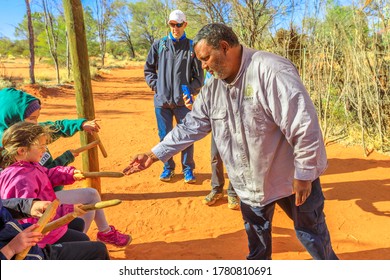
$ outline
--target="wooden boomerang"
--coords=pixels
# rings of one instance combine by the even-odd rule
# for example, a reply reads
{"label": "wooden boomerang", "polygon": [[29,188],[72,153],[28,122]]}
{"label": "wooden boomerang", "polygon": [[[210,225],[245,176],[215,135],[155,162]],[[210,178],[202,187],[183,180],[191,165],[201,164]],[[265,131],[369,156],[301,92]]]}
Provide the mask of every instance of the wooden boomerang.
{"label": "wooden boomerang", "polygon": [[104,157],[106,158],[107,157],[107,153],[105,148],[102,143],[98,134],[99,133],[93,132],[93,135],[95,139],[99,141],[98,145],[103,156]]}
{"label": "wooden boomerang", "polygon": [[[57,209],[60,203],[58,199],[56,199],[48,206],[43,214],[37,222],[37,224],[40,226],[35,229],[34,228],[34,232],[42,232],[43,229],[48,222],[55,216],[56,212]],[[23,260],[26,256],[31,248],[31,246],[16,255],[15,259],[18,260]]]}
{"label": "wooden boomerang", "polygon": [[100,140],[96,140],[84,146],[78,148],[72,151],[74,151],[74,153],[78,153],[77,154],[85,151],[95,147],[99,145]]}

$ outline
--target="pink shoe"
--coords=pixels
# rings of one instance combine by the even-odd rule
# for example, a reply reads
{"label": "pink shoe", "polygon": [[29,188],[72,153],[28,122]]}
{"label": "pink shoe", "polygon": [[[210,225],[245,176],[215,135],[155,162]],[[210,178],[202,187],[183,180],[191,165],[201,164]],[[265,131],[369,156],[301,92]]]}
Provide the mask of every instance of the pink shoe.
{"label": "pink shoe", "polygon": [[116,230],[114,226],[110,225],[111,231],[105,233],[103,232],[98,232],[97,234],[97,238],[98,240],[108,244],[111,244],[116,246],[121,247],[128,245],[132,240],[131,236],[129,235],[123,234]]}

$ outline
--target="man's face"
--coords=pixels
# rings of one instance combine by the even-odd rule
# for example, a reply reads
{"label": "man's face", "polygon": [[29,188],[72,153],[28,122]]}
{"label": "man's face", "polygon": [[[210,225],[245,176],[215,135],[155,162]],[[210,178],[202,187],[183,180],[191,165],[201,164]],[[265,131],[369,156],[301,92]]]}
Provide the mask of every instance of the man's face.
{"label": "man's face", "polygon": [[229,70],[227,57],[222,45],[217,49],[212,48],[212,46],[208,45],[204,40],[200,40],[196,45],[194,49],[197,58],[201,61],[203,70],[204,68],[217,79],[226,79],[230,76]]}
{"label": "man's face", "polygon": [[184,31],[187,25],[187,22],[179,23],[175,21],[170,21],[169,24],[171,31],[172,34],[175,39],[180,39],[183,35],[185,31]]}

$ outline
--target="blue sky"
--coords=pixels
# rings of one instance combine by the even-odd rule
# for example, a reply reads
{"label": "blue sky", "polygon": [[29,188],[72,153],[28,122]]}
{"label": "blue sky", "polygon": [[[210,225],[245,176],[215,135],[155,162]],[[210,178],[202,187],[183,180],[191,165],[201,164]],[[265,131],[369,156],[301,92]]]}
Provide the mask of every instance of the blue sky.
{"label": "blue sky", "polygon": [[[14,34],[14,30],[17,25],[22,22],[23,18],[26,13],[26,9],[25,0],[0,0],[0,36],[5,36],[11,39],[15,39]],[[30,0],[31,6],[32,11],[34,11],[34,4],[42,2],[35,0]],[[83,0],[82,3],[91,2],[91,0]]]}
{"label": "blue sky", "polygon": [[[22,21],[24,16],[26,12],[25,0],[0,0],[0,37],[5,36],[11,39],[15,39],[14,34],[14,30],[17,25]],[[31,4],[31,8],[34,12],[34,6],[42,1],[38,0],[30,0]],[[339,3],[345,4],[355,2],[354,0],[338,0]],[[84,5],[87,3],[94,3],[94,0],[80,0]]]}
{"label": "blue sky", "polygon": [[15,27],[23,20],[23,16],[25,15],[26,11],[25,0],[0,0],[0,36],[5,36],[14,39],[14,35],[13,35]]}

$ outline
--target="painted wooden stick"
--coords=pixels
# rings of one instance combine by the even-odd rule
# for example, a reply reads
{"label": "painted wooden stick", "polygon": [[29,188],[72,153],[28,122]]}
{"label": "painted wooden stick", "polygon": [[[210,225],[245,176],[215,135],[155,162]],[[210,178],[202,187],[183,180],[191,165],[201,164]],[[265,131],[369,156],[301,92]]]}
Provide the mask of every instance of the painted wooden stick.
{"label": "painted wooden stick", "polygon": [[[42,231],[46,225],[55,215],[60,202],[58,199],[56,199],[48,206],[43,214],[37,222],[37,224],[40,226],[35,229],[34,228],[34,232],[42,232]],[[31,248],[31,246],[16,255],[15,259],[18,260],[23,260],[26,256]]]}
{"label": "painted wooden stick", "polygon": [[90,204],[82,205],[80,208],[85,211],[95,210],[104,208],[109,207],[115,206],[121,203],[122,201],[118,199],[115,199],[111,200],[98,202],[94,204]]}
{"label": "painted wooden stick", "polygon": [[73,150],[73,152],[78,154],[85,151],[95,147],[99,144],[100,140],[96,140],[86,145]]}
{"label": "painted wooden stick", "polygon": [[80,173],[76,173],[75,172],[74,177],[79,179],[90,178],[106,177],[110,177],[119,178],[124,176],[124,173],[120,172],[84,172]]}
{"label": "painted wooden stick", "polygon": [[42,232],[44,234],[53,230],[57,228],[67,224],[77,217],[78,215],[74,212],[70,213],[69,213],[47,224],[46,225],[43,229]]}
{"label": "painted wooden stick", "polygon": [[107,157],[107,153],[105,148],[102,143],[98,134],[99,133],[93,132],[93,135],[95,139],[99,141],[98,145],[103,156],[104,157],[106,158]]}

